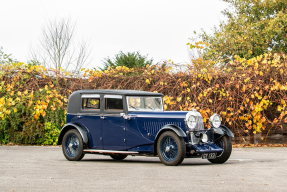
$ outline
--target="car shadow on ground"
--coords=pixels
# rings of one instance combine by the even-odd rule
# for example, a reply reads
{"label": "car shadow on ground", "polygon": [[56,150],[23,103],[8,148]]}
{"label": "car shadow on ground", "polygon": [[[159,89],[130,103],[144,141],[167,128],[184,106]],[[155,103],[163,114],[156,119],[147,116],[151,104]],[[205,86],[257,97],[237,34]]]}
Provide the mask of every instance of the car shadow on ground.
{"label": "car shadow on ground", "polygon": [[[114,159],[98,158],[85,158],[87,159],[82,159],[81,162],[94,162],[109,163],[113,163],[130,164],[159,164],[164,165],[160,160],[150,159],[144,160],[140,159],[130,160],[132,159],[127,159],[119,161],[113,160]],[[193,162],[192,160],[187,160],[189,161],[185,161],[179,166],[209,166],[216,165],[204,160],[200,161],[197,161],[199,160]],[[226,162],[226,164],[231,164],[228,162]]]}

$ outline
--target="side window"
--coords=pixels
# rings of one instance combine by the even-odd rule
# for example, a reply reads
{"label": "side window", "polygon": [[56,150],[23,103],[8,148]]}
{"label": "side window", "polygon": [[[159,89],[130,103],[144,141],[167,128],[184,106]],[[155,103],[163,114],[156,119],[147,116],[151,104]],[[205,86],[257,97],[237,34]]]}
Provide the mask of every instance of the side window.
{"label": "side window", "polygon": [[100,95],[92,95],[84,94],[86,95],[82,95],[82,109],[85,110],[93,110],[100,111]]}
{"label": "side window", "polygon": [[108,111],[123,111],[123,101],[122,96],[114,95],[107,95],[103,98],[105,98],[105,110]]}

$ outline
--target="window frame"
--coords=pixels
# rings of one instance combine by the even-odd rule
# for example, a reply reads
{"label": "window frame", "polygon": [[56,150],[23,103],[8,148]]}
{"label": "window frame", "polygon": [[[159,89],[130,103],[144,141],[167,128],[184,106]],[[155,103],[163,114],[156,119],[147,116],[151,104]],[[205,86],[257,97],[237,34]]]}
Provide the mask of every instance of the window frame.
{"label": "window frame", "polygon": [[[118,95],[104,94],[103,97],[102,108],[103,106],[103,112],[106,114],[116,114],[125,113],[126,109],[125,104],[125,97],[122,95]],[[117,99],[121,99],[123,103],[122,102],[123,106],[123,109],[121,110],[106,110],[106,100],[107,98],[112,99],[112,98]]]}
{"label": "window frame", "polygon": [[[102,102],[101,95],[99,94],[82,94],[81,97],[81,112],[84,113],[101,113],[102,110],[101,109]],[[99,99],[99,109],[84,109],[83,106],[84,103],[83,102],[84,99]]]}
{"label": "window frame", "polygon": [[[163,99],[162,97],[158,96],[128,96],[126,97],[126,101],[127,111],[130,112],[164,112]],[[162,109],[160,110],[152,110],[150,109],[151,110],[146,109],[148,110],[130,110],[129,105],[129,98],[160,98],[161,102]]]}

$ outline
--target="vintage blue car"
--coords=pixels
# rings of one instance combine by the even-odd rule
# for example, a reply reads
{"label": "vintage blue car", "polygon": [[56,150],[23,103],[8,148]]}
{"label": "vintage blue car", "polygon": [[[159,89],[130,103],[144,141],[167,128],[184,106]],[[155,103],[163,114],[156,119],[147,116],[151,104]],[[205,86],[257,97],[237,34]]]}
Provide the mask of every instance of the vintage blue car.
{"label": "vintage blue car", "polygon": [[210,118],[210,129],[204,129],[203,119],[200,113],[195,109],[191,111],[164,111],[163,104],[163,95],[159,93],[131,90],[80,90],[72,93],[69,99],[67,110],[66,124],[61,131],[58,140],[58,144],[62,146],[63,153],[66,158],[71,161],[77,161],[82,159],[86,153],[101,154],[109,155],[115,160],[122,160],[130,155],[159,156],[160,160],[166,165],[178,165],[182,162],[184,158],[199,157],[206,159],[213,163],[223,163],[227,161],[230,156],[232,150],[231,137],[234,137],[233,133],[225,126],[221,124],[221,119],[219,115],[213,114]]}

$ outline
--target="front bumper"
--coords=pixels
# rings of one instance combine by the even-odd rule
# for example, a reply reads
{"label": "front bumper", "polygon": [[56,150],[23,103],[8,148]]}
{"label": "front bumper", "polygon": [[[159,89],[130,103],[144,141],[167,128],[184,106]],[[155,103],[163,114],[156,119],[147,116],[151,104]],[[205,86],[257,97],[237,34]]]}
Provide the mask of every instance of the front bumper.
{"label": "front bumper", "polygon": [[219,153],[223,151],[223,149],[215,144],[213,143],[205,143],[203,144],[187,144],[187,148],[191,149],[190,150],[190,151],[194,150],[194,153]]}

